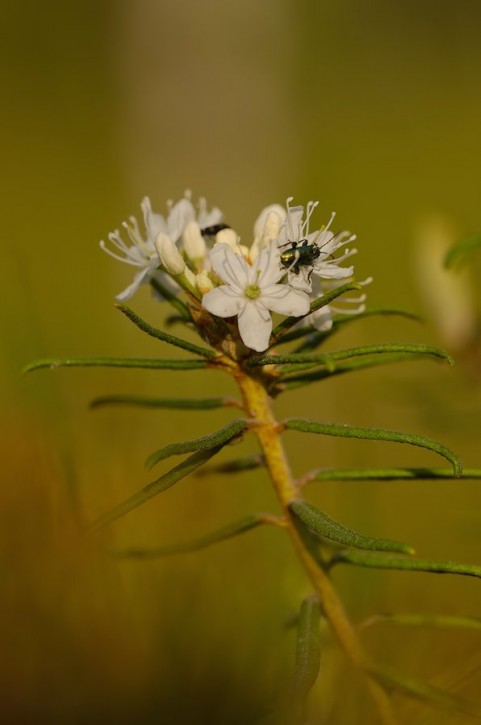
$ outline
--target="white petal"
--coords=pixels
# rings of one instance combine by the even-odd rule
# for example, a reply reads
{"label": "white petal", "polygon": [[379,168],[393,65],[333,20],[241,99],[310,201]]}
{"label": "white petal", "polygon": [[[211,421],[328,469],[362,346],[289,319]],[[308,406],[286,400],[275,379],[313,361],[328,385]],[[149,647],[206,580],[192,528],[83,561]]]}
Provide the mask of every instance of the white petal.
{"label": "white petal", "polygon": [[325,279],[342,279],[353,276],[354,272],[354,267],[352,266],[344,268],[333,264],[322,263],[317,266],[313,266],[313,274],[314,274]]}
{"label": "white petal", "polygon": [[305,266],[300,266],[298,273],[291,271],[288,272],[288,282],[290,286],[296,289],[306,292],[310,293],[312,291],[311,270],[312,268]]}
{"label": "white petal", "polygon": [[288,241],[300,241],[302,232],[302,220],[304,212],[304,208],[301,206],[294,206],[289,208],[289,212],[287,216],[286,231]]}
{"label": "white petal", "polygon": [[202,229],[213,226],[217,225],[223,221],[223,214],[221,210],[215,207],[209,211],[205,210],[201,210],[198,214],[197,221],[199,225]]}
{"label": "white petal", "polygon": [[195,210],[192,204],[187,198],[182,199],[173,206],[168,216],[167,221],[168,233],[174,242],[178,241],[187,223],[195,219]]}
{"label": "white petal", "polygon": [[262,303],[269,309],[281,314],[289,316],[300,316],[305,315],[309,311],[310,303],[309,298],[306,293],[294,289],[287,285],[279,284],[275,284],[263,290],[262,298]]}
{"label": "white petal", "polygon": [[133,282],[129,286],[116,296],[117,301],[124,301],[132,297],[135,293],[141,284],[145,283],[149,280],[151,275],[150,271],[148,267],[135,274]]}
{"label": "white petal", "polygon": [[148,240],[154,240],[160,232],[166,232],[167,228],[166,222],[162,215],[152,212],[150,197],[145,197],[140,204],[143,212],[145,228],[146,228]]}
{"label": "white petal", "polygon": [[249,348],[259,352],[263,351],[268,348],[270,334],[272,330],[272,319],[267,309],[258,301],[252,301],[248,300],[239,314],[238,321],[239,333],[245,345]]}
{"label": "white petal", "polygon": [[258,284],[263,288],[276,283],[286,273],[280,262],[280,251],[275,243],[271,243],[262,248],[253,265],[255,272],[260,271],[258,280]]}
{"label": "white petal", "polygon": [[214,314],[220,317],[230,317],[238,315],[245,303],[245,300],[237,294],[228,286],[220,286],[206,293],[202,299],[202,304],[205,309]]}
{"label": "white petal", "polygon": [[249,283],[249,276],[250,269],[246,262],[240,255],[235,253],[229,245],[222,243],[215,244],[210,253],[210,259],[215,273],[225,282],[230,285],[241,294]]}

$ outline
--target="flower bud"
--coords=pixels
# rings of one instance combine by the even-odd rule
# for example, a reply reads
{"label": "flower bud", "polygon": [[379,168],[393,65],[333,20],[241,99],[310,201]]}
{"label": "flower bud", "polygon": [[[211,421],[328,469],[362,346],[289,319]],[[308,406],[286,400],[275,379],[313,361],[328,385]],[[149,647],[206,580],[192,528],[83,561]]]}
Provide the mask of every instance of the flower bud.
{"label": "flower bud", "polygon": [[186,226],[183,232],[182,238],[183,242],[183,247],[188,258],[194,261],[204,259],[206,252],[206,244],[200,230],[199,224],[195,221],[190,221]]}
{"label": "flower bud", "polygon": [[237,234],[232,228],[223,229],[217,233],[215,239],[216,243],[223,243],[228,245],[235,251],[237,251],[238,243],[239,238]]}
{"label": "flower bud", "polygon": [[215,287],[207,272],[204,270],[196,276],[196,286],[199,292],[203,295],[210,291]]}
{"label": "flower bud", "polygon": [[[277,237],[281,227],[286,218],[286,211],[284,207],[278,204],[271,204],[263,209],[256,221],[254,227],[254,239],[258,239],[260,240],[268,236],[272,239]],[[274,223],[277,227],[277,233],[270,233],[274,232],[273,225]],[[269,231],[265,228],[269,226]]]}
{"label": "flower bud", "polygon": [[156,237],[155,244],[162,265],[166,272],[176,277],[185,271],[186,265],[176,246],[169,236],[162,232]]}

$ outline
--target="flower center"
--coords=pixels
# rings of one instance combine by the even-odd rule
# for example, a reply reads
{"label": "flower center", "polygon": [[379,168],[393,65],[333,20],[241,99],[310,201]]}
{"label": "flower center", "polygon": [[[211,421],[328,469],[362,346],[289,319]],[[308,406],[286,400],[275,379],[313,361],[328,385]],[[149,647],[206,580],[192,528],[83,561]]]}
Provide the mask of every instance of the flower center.
{"label": "flower center", "polygon": [[261,293],[261,288],[256,284],[251,284],[246,287],[244,292],[247,298],[254,300],[255,299],[259,297]]}

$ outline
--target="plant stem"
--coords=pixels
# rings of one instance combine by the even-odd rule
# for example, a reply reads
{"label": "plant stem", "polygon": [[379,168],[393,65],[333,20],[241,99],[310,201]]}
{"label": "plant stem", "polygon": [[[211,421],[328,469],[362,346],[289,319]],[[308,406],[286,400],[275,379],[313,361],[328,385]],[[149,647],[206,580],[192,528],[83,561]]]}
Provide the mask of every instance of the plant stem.
{"label": "plant stem", "polygon": [[388,695],[378,682],[372,676],[369,670],[370,664],[362,649],[359,639],[327,574],[317,561],[311,555],[298,532],[288,505],[300,497],[299,489],[294,482],[280,437],[283,428],[275,419],[272,412],[269,397],[261,381],[239,369],[231,368],[242,395],[245,410],[250,419],[252,431],[258,438],[273,485],[285,515],[286,525],[296,550],[319,597],[323,612],[339,644],[353,665],[361,671],[366,679],[367,686],[378,711],[379,721],[383,725],[395,725],[396,721]]}

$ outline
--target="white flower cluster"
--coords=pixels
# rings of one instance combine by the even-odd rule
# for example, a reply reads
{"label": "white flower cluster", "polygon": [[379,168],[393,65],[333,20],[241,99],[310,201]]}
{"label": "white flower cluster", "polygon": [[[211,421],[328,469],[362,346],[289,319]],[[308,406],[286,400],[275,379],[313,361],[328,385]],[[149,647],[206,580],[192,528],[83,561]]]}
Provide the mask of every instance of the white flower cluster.
{"label": "white flower cluster", "polygon": [[176,203],[168,203],[168,213],[165,217],[152,211],[150,200],[146,197],[142,203],[145,231],[142,235],[135,216],[123,223],[129,242],[123,240],[118,230],[108,235],[110,246],[101,241],[101,248],[115,258],[138,268],[134,280],[116,299],[125,300],[132,296],[141,284],[150,283],[158,295],[176,293],[183,287],[200,299],[203,307],[217,317],[236,318],[240,337],[247,347],[259,352],[267,349],[272,328],[271,312],[302,318],[299,324],[312,325],[319,330],[328,330],[332,325],[332,312],[357,313],[363,310],[364,295],[343,301],[357,306],[343,309],[326,306],[308,315],[311,301],[353,277],[353,266],[341,266],[358,250],[345,248],[356,237],[348,232],[331,232],[334,213],[326,226],[310,232],[311,217],[319,202],[308,202],[307,207],[291,206],[292,198],[288,199],[285,207],[275,204],[265,207],[255,222],[253,240],[250,248],[243,245],[235,231],[223,222],[223,214],[218,208],[208,209],[204,198],[195,208],[189,193],[185,197]]}

